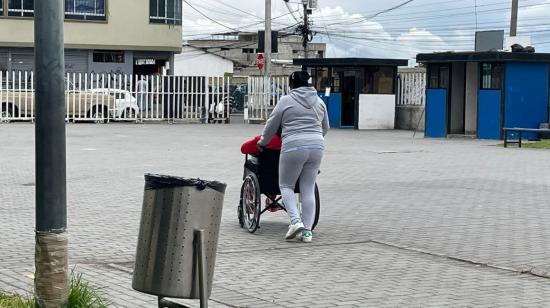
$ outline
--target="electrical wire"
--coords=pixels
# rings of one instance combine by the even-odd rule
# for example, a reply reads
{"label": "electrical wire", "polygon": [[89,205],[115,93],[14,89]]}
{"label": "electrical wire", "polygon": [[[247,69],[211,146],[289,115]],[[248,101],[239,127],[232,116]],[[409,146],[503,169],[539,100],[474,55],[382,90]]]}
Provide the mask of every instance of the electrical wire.
{"label": "electrical wire", "polygon": [[188,5],[188,6],[201,15],[205,18],[225,28],[229,29],[233,31],[239,32],[239,30],[235,28],[228,26],[219,22],[208,16],[201,11],[196,8],[192,5],[186,0],[184,0],[182,1]]}

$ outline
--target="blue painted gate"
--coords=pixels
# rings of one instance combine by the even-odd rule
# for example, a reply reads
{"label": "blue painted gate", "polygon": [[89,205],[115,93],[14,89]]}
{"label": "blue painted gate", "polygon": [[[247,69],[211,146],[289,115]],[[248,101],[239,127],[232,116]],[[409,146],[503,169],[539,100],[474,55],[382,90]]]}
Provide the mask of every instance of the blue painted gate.
{"label": "blue painted gate", "polygon": [[501,117],[502,95],[500,90],[479,90],[478,107],[478,139],[500,139],[501,135]]}
{"label": "blue painted gate", "polygon": [[[548,63],[509,63],[506,65],[505,98],[505,127],[539,128],[540,123],[548,123],[549,68]],[[538,137],[533,133],[524,133],[524,138],[531,139]]]}
{"label": "blue painted gate", "polygon": [[328,114],[329,118],[329,123],[332,128],[341,128],[341,113],[342,97],[341,93],[333,93],[328,97],[326,97],[324,92],[318,92],[319,97],[324,101],[327,107]]}
{"label": "blue painted gate", "polygon": [[437,138],[446,137],[447,131],[447,89],[426,89],[426,125],[425,136],[430,137]]}

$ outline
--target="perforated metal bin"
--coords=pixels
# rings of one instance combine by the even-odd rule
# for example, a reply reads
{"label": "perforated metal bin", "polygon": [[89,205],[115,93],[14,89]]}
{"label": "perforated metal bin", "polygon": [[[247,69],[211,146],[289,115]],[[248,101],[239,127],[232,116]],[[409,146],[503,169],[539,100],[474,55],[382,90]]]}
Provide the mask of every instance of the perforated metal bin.
{"label": "perforated metal bin", "polygon": [[224,195],[226,185],[218,182],[147,174],[145,178],[145,188],[141,220],[133,278],[132,288],[141,292],[164,297],[199,299],[199,292],[198,273],[195,266],[196,262],[193,247],[194,230],[204,229],[204,243],[206,259],[208,297],[211,291]]}

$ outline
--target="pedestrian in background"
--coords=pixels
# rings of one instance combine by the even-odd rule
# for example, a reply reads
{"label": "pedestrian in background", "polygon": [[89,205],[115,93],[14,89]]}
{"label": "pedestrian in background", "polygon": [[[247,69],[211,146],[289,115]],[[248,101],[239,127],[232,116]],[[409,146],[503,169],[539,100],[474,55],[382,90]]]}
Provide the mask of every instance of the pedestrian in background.
{"label": "pedestrian in background", "polygon": [[136,85],[137,100],[140,110],[143,111],[149,108],[149,102],[147,102],[148,88],[148,84],[143,75],[142,75]]}

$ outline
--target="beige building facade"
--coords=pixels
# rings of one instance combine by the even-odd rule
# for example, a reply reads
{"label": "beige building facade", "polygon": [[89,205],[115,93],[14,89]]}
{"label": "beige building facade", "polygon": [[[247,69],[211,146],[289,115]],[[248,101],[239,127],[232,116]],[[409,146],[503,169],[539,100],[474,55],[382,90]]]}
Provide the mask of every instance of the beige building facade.
{"label": "beige building facade", "polygon": [[[65,8],[65,59],[67,72],[78,72],[142,74],[172,73],[174,55],[182,51],[182,2],[177,0],[64,0]],[[33,0],[0,0],[0,71],[32,71],[34,33]]]}

